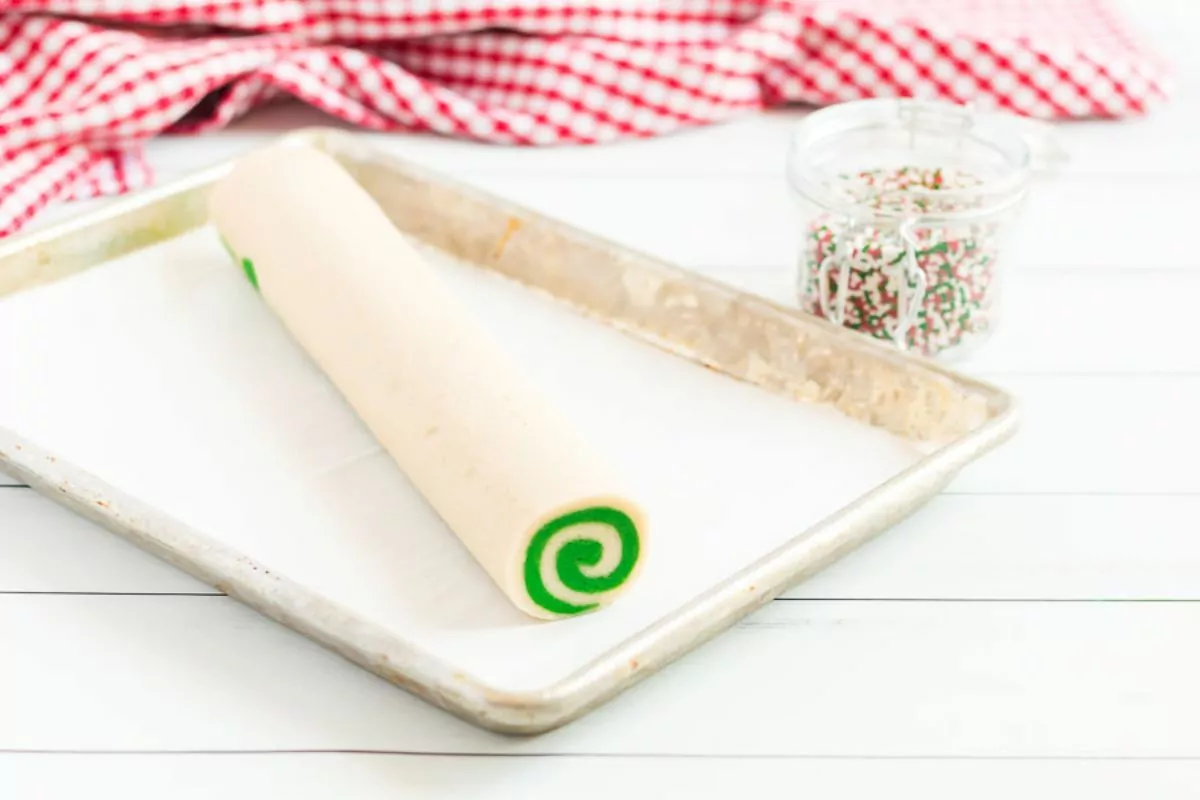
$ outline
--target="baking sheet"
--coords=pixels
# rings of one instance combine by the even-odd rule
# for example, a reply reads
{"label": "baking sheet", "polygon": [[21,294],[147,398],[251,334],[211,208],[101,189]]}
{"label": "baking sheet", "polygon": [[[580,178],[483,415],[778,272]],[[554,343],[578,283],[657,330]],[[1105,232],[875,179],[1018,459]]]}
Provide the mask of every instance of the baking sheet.
{"label": "baking sheet", "polygon": [[[204,227],[0,301],[0,424],[26,445],[0,457],[44,490],[405,687],[482,725],[527,732],[561,724],[690,648],[811,570],[913,509],[968,460],[1005,437],[1012,426],[999,396],[978,391],[996,413],[955,442],[919,443],[835,410],[834,404],[801,403],[667,353],[500,276],[423,248],[439,271],[529,368],[541,388],[633,478],[652,524],[644,576],[622,599],[600,613],[548,623],[532,621],[513,609],[386,456],[331,386],[283,331]],[[849,363],[848,385],[883,367],[831,348],[825,360]],[[861,401],[858,417],[896,419]],[[769,363],[750,363],[769,378],[782,370]],[[571,264],[559,264],[553,274],[568,275]]]}
{"label": "baking sheet", "polygon": [[0,340],[17,344],[0,352],[0,386],[22,387],[0,395],[0,420],[57,455],[446,660],[454,667],[506,692],[547,687],[912,463],[920,456],[912,444],[824,407],[792,403],[642,345],[500,278],[438,258],[441,273],[525,365],[544,392],[630,475],[652,522],[645,575],[625,597],[604,612],[546,624],[530,620],[513,608],[421,498],[230,263],[212,229],[204,228],[77,276],[17,295],[0,304]]}

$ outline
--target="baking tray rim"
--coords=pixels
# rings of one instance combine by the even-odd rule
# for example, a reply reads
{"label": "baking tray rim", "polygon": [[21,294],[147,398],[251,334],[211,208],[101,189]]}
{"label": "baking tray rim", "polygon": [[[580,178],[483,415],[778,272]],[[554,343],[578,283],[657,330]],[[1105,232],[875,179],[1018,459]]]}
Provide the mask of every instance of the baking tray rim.
{"label": "baking tray rim", "polygon": [[[775,549],[546,688],[520,691],[501,690],[460,672],[382,627],[363,621],[318,594],[266,569],[230,548],[122,492],[0,426],[0,468],[42,494],[115,533],[270,618],[314,640],[387,681],[477,726],[503,733],[529,735],[549,731],[580,717],[711,639],[796,584],[912,513],[945,486],[964,466],[1013,436],[1020,422],[1017,400],[997,386],[956,372],[927,359],[898,353],[885,344],[869,341],[883,358],[908,361],[987,397],[991,414],[981,425],[921,456],[916,462]],[[234,157],[47,227],[0,242],[0,271],[11,257],[108,221],[113,221],[212,183],[239,160]],[[359,136],[336,128],[314,127],[283,134],[276,142],[356,148],[370,156],[530,217],[546,220],[598,244],[658,262],[631,248],[587,232],[365,143]],[[725,288],[777,312],[824,324],[863,346],[865,337],[729,286]],[[131,249],[136,250],[181,233],[177,231]],[[74,270],[29,285],[69,277]],[[320,609],[316,614],[297,615],[296,609]],[[698,283],[717,283],[689,271]]]}

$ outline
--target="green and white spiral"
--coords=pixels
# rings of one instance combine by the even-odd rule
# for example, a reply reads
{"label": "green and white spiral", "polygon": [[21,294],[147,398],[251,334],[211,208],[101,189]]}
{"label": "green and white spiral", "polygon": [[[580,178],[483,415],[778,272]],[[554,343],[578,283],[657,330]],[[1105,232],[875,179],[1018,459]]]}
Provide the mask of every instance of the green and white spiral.
{"label": "green and white spiral", "polygon": [[626,582],[632,574],[640,556],[640,537],[636,522],[625,512],[609,506],[595,505],[572,511],[554,518],[540,528],[529,541],[524,564],[524,579],[527,592],[533,603],[548,612],[558,615],[575,615],[596,609],[601,603],[588,597],[611,592]]}

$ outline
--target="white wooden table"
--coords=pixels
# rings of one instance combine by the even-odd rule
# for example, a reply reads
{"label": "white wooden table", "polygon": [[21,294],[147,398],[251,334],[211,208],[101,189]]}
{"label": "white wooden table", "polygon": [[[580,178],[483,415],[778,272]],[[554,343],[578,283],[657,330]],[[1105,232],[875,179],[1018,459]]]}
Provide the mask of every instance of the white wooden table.
{"label": "white wooden table", "polygon": [[[1065,125],[1061,135],[1074,160],[1055,183],[1039,187],[1009,258],[1006,322],[992,344],[964,367],[1014,389],[1026,403],[1026,425],[1016,440],[968,471],[927,509],[714,642],[577,724],[540,738],[518,741],[483,733],[440,713],[16,485],[0,487],[0,798],[85,797],[475,798],[742,796],[1009,798],[1016,792],[1100,798],[1200,796],[1200,359],[1195,330],[1200,271],[1196,230],[1200,143],[1200,10],[1182,0],[1132,9],[1180,67],[1177,101],[1146,121]],[[512,150],[412,137],[378,137],[386,147],[608,236],[780,300],[791,301],[794,224],[781,173],[785,139],[798,113],[779,113],[664,139],[594,149]],[[284,126],[322,122],[312,112],[270,109],[215,137],[156,142],[151,152],[163,178],[259,145]]]}

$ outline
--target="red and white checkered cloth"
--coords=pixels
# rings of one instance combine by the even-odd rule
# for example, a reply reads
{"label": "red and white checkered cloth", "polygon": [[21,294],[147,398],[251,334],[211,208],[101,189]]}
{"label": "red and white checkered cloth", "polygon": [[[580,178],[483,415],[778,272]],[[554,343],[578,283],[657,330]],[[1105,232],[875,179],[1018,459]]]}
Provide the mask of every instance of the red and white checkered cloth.
{"label": "red and white checkered cloth", "polygon": [[289,94],[349,122],[375,130],[421,130],[506,144],[590,143],[657,134],[723,120],[768,106],[795,102],[821,104],[887,94],[941,98],[1040,117],[1119,117],[1141,113],[1165,93],[1165,71],[1100,0],[0,0],[0,235],[14,232],[50,201],[122,192],[149,180],[139,145],[163,131],[195,133],[219,128],[268,98]]}

